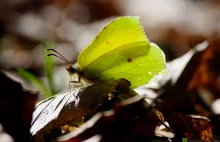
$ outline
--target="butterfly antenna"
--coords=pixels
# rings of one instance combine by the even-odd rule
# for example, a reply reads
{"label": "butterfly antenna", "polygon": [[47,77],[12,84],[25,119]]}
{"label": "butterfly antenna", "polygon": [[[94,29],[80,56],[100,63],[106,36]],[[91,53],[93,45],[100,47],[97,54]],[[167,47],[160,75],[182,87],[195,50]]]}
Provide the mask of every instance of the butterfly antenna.
{"label": "butterfly antenna", "polygon": [[70,75],[76,73],[76,69],[72,67],[72,64],[63,56],[55,50],[53,49],[47,49],[47,51],[52,51],[56,53],[57,54],[52,53],[47,55],[48,56],[55,56],[64,61],[68,64],[68,67],[66,69]]}
{"label": "butterfly antenna", "polygon": [[[54,52],[57,53],[57,54],[48,54],[48,56],[55,56],[65,61],[66,63],[70,64],[70,62],[63,56],[60,53],[53,49],[47,49],[48,51],[52,51]],[[57,55],[57,54],[59,54]],[[59,55],[59,56],[58,56]]]}

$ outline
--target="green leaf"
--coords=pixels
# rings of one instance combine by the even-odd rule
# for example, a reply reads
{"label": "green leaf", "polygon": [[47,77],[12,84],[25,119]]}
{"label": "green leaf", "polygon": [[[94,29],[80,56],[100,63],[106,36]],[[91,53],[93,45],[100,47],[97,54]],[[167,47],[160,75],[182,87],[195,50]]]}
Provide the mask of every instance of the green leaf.
{"label": "green leaf", "polygon": [[18,67],[17,72],[21,77],[22,77],[36,85],[40,90],[45,97],[50,97],[52,96],[52,92],[46,88],[45,84],[36,76],[33,74],[29,72],[24,70],[25,69],[19,68]]}
{"label": "green leaf", "polygon": [[53,93],[56,93],[57,92],[54,85],[54,74],[55,64],[53,58],[48,58],[48,53],[47,49],[55,47],[54,46],[54,42],[52,41],[47,41],[46,43],[42,44],[43,51],[44,55],[44,69],[46,74],[46,78],[47,77],[50,89]]}

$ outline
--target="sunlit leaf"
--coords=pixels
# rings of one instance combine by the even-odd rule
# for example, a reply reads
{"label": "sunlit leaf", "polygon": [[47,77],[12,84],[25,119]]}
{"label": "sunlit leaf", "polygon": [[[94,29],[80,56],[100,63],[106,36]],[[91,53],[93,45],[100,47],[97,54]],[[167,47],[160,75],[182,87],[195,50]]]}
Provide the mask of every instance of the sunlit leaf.
{"label": "sunlit leaf", "polygon": [[102,82],[86,87],[79,88],[68,90],[41,102],[37,105],[35,110],[33,114],[33,118],[32,123],[31,132],[35,137],[35,139],[42,139],[43,135],[48,132],[56,128],[79,120],[83,118],[87,118],[91,117],[98,112],[103,105],[105,101],[109,99],[109,94],[115,94],[124,98],[128,98],[137,94],[129,89],[119,89],[123,86],[129,87],[129,82],[122,79],[120,80],[108,81]]}

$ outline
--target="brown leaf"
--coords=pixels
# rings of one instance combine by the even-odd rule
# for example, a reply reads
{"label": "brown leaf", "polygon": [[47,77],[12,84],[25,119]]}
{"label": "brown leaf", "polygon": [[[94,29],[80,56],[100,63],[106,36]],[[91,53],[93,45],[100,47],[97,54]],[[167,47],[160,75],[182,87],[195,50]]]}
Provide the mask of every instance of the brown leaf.
{"label": "brown leaf", "polygon": [[0,72],[0,93],[1,91],[0,98],[0,121],[6,132],[12,136],[15,141],[24,142],[29,141],[31,140],[31,136],[29,131],[31,126],[32,113],[34,109],[35,103],[37,99],[37,94],[38,93],[25,90],[22,88],[21,84],[14,81],[8,77],[4,74]]}
{"label": "brown leaf", "polygon": [[[121,90],[121,98],[129,98],[137,94],[129,90],[130,83],[121,78],[121,80],[109,81],[102,82],[86,87],[79,88],[66,91],[59,94],[55,96],[41,102],[37,105],[33,115],[33,119],[32,123],[31,132],[34,137],[35,141],[44,141],[44,135],[59,127],[76,121],[85,118],[90,118],[99,111],[112,92],[119,92],[115,94],[120,94]],[[120,86],[129,88],[127,89],[121,89],[120,91]],[[119,91],[117,90],[115,89],[119,89]]]}
{"label": "brown leaf", "polygon": [[97,135],[101,137],[101,142],[107,142],[118,141],[122,142],[125,141],[129,141],[136,138],[138,140],[142,139],[146,141],[147,140],[154,136],[154,132],[155,128],[159,122],[157,115],[151,110],[151,108],[141,96],[136,96],[136,97],[123,101],[115,106],[114,109],[106,112],[97,114],[87,122],[78,129],[67,134],[59,138],[58,141],[67,142],[77,142],[85,140]]}
{"label": "brown leaf", "polygon": [[218,91],[217,80],[220,73],[219,63],[220,65],[219,58],[220,54],[219,43],[220,45],[219,40],[217,43],[213,41],[211,42],[210,43],[209,48],[206,50],[202,57],[195,75],[190,83],[189,88],[190,89],[198,90],[202,88],[200,87],[205,87],[214,92]]}
{"label": "brown leaf", "polygon": [[184,115],[181,113],[175,113],[171,115],[168,121],[171,127],[174,131],[175,133],[175,137],[180,139],[185,138],[193,140],[211,140],[212,138],[212,126],[210,120],[206,117],[201,116],[197,115]]}
{"label": "brown leaf", "polygon": [[188,86],[193,77],[193,76],[197,70],[197,66],[198,67],[203,54],[207,49],[208,48],[208,44],[209,43],[205,42],[201,44],[192,49],[183,56],[169,63],[168,69],[168,73],[160,80],[157,82],[160,82],[162,86],[159,88],[161,93],[160,96],[161,102],[156,104],[156,108],[163,113],[164,117],[169,116],[170,113],[176,109],[176,108],[184,98],[188,88]]}

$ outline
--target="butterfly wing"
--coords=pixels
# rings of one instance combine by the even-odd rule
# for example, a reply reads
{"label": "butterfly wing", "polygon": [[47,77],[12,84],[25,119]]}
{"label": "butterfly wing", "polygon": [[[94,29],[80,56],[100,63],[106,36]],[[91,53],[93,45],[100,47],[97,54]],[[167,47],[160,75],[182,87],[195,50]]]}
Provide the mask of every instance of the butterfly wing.
{"label": "butterfly wing", "polygon": [[134,88],[147,83],[154,75],[158,74],[161,70],[165,68],[165,60],[163,56],[163,53],[158,46],[149,42],[145,34],[141,25],[138,17],[133,17],[129,16],[119,18],[112,22],[103,29],[96,37],[91,44],[82,51],[78,59],[78,63],[79,69],[83,74],[85,78],[92,80],[100,81],[107,80],[113,80],[123,78],[128,79],[131,83],[131,87]]}
{"label": "butterfly wing", "polygon": [[89,45],[83,50],[79,56],[78,61],[78,66],[80,71],[84,71],[86,67],[87,66],[92,62],[104,54],[110,51],[122,46],[123,45],[136,42],[141,41],[149,42],[146,36],[140,23],[139,17],[125,16],[127,17],[122,17],[117,19],[113,21],[105,27],[103,29]]}
{"label": "butterfly wing", "polygon": [[89,79],[108,80],[113,80],[121,78],[125,78],[131,82],[131,88],[135,88],[142,85],[146,84],[149,80],[165,68],[165,62],[164,55],[160,48],[155,44],[151,43],[151,44],[145,41],[139,41],[141,42],[136,42],[124,45],[119,47],[104,54],[92,62],[87,66],[86,67],[84,71],[84,76]]}

